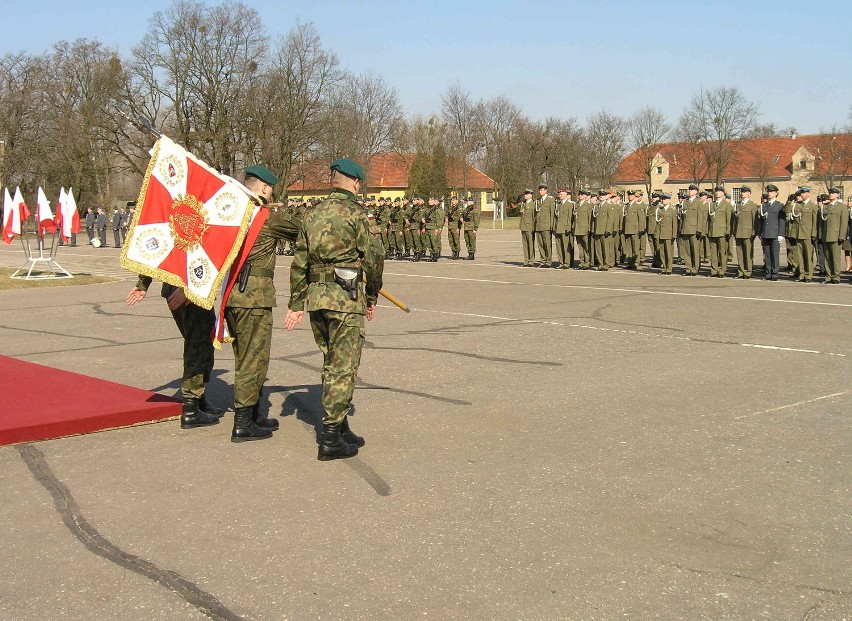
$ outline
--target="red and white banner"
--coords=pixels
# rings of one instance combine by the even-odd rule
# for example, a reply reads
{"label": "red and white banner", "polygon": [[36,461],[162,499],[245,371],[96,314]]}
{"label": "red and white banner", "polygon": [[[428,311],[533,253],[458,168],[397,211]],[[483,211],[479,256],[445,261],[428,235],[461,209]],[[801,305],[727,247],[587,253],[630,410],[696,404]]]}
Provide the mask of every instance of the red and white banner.
{"label": "red and white banner", "polygon": [[50,207],[50,203],[47,199],[43,189],[39,187],[37,193],[37,214],[36,218],[38,226],[37,233],[39,237],[44,237],[45,232],[52,233],[56,233],[56,226],[53,214]]}
{"label": "red and white banner", "polygon": [[163,135],[152,148],[152,157],[145,175],[127,240],[123,247],[120,262],[124,268],[182,288],[187,298],[193,303],[204,308],[211,309],[224,280],[245,239],[253,213],[256,197],[236,180],[217,172]]}
{"label": "red and white banner", "polygon": [[19,188],[16,188],[14,198],[10,198],[8,187],[5,191],[4,202],[2,239],[4,243],[11,244],[13,237],[22,235],[22,230],[23,222],[30,216],[30,212],[25,203]]}
{"label": "red and white banner", "polygon": [[72,234],[77,234],[80,230],[80,220],[72,188],[67,193],[63,187],[60,192],[55,219],[56,227],[64,242],[69,242]]}

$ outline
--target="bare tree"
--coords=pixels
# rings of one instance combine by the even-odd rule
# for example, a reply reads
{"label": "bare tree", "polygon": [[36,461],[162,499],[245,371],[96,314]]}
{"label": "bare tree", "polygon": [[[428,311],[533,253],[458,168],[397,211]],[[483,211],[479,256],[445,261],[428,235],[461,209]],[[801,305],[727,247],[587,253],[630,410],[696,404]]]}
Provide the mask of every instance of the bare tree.
{"label": "bare tree", "polygon": [[7,185],[20,185],[25,192],[34,188],[40,153],[39,141],[46,114],[42,94],[47,72],[47,61],[45,57],[15,53],[0,57],[0,139],[4,142],[3,157],[0,161],[0,183]]}
{"label": "bare tree", "polygon": [[[323,47],[320,37],[312,24],[297,24],[277,45],[268,72],[260,79],[254,82],[247,97],[251,118],[256,128],[255,134],[247,136],[247,153],[257,156],[278,172],[283,179],[290,179],[294,163],[310,158],[314,147],[321,137],[330,91],[338,85],[342,76],[336,55]],[[257,145],[249,143],[257,135]]]}
{"label": "bare tree", "polygon": [[683,115],[700,139],[705,159],[709,164],[716,185],[721,185],[725,170],[734,157],[741,142],[753,129],[759,113],[758,106],[748,101],[736,87],[719,87],[712,90],[699,89],[693,96]]}
{"label": "bare tree", "polygon": [[690,173],[690,180],[698,186],[708,177],[712,164],[706,156],[702,127],[698,126],[696,119],[683,113],[679,119],[673,133],[675,140],[683,145],[683,155],[685,159],[684,165]]}
{"label": "bare tree", "polygon": [[156,89],[168,106],[167,127],[174,130],[178,141],[223,171],[233,174],[238,154],[244,153],[244,138],[255,131],[251,126],[252,119],[245,113],[241,98],[249,89],[266,54],[267,39],[264,31],[255,26],[262,21],[257,12],[243,3],[230,1],[214,6],[187,0],[178,0],[169,9],[155,13],[146,34],[134,51],[137,66],[151,66],[154,76],[163,75],[157,82]]}
{"label": "bare tree", "polygon": [[822,131],[816,138],[814,144],[807,147],[812,151],[815,158],[814,167],[814,172],[810,179],[821,181],[826,191],[831,187],[838,185],[852,176],[852,135],[843,131],[839,126],[835,125],[829,129]]}
{"label": "bare tree", "polygon": [[660,148],[671,128],[664,114],[661,110],[651,107],[644,107],[635,113],[628,121],[628,127],[629,143],[636,156],[635,161],[637,168],[636,172],[645,180],[646,195],[650,196],[652,189],[652,174],[655,168],[660,165]]}
{"label": "bare tree", "polygon": [[604,110],[590,116],[587,122],[586,131],[590,146],[589,159],[589,167],[591,175],[601,187],[608,187],[612,182],[614,174],[625,152],[628,123],[624,119]]}
{"label": "bare tree", "polygon": [[483,110],[483,103],[473,101],[469,92],[456,83],[450,87],[442,97],[442,117],[449,130],[449,138],[448,143],[450,157],[462,163],[462,190],[467,191],[468,168],[472,158],[482,146],[481,129]]}
{"label": "bare tree", "polygon": [[481,132],[484,149],[481,164],[483,171],[495,180],[498,188],[508,201],[512,201],[529,181],[519,169],[518,163],[520,159],[516,131],[519,125],[525,120],[519,108],[506,97],[499,96],[484,103]]}

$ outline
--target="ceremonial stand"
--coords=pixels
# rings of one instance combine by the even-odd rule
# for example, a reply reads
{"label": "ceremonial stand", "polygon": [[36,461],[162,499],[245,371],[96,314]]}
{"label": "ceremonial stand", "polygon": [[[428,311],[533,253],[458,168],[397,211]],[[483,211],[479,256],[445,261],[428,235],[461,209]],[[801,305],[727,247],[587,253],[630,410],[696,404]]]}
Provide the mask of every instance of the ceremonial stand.
{"label": "ceremonial stand", "polygon": [[[73,275],[56,262],[55,258],[58,250],[57,233],[52,234],[49,255],[45,256],[45,247],[44,238],[36,235],[38,251],[38,256],[34,255],[30,244],[29,233],[25,227],[20,237],[27,261],[24,265],[13,273],[9,278],[24,279],[44,279],[73,278]],[[45,269],[36,269],[41,265]],[[26,270],[26,275],[21,274]]]}

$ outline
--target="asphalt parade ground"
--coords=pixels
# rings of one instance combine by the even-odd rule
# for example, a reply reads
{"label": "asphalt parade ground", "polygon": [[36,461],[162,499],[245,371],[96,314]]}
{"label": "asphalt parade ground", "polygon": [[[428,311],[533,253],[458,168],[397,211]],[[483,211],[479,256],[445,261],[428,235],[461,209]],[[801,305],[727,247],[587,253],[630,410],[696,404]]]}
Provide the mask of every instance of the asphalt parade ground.
{"label": "asphalt parade ground", "polygon": [[[386,262],[385,287],[414,308],[409,315],[383,302],[368,329],[350,425],[368,442],[355,459],[324,463],[316,460],[321,357],[305,320],[293,333],[284,332],[290,258],[279,257],[275,280],[279,293],[265,406],[282,424],[272,440],[232,445],[230,412],[217,427],[181,431],[176,420],[0,449],[0,618],[13,620],[364,619],[602,620],[619,619],[752,619],[826,621],[852,619],[852,381],[852,286],[808,284],[658,275],[654,272],[521,269],[519,232],[481,230],[476,261]],[[156,286],[137,307],[123,305],[135,278],[118,267],[118,249],[62,248],[57,259],[67,270],[121,277],[114,283],[0,292],[0,354],[173,395],[179,392],[181,340]],[[218,355],[208,394],[219,405],[232,406],[233,355],[227,345]],[[0,266],[17,267],[25,263],[20,244],[0,247]],[[51,389],[46,386],[20,386],[23,392]]]}

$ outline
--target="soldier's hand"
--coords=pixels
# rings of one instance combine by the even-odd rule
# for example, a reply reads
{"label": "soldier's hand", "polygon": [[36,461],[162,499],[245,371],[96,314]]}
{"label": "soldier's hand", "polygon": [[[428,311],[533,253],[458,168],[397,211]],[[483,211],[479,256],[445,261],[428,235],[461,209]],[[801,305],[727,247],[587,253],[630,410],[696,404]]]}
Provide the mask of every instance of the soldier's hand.
{"label": "soldier's hand", "polygon": [[285,327],[286,331],[290,331],[296,327],[301,321],[303,317],[305,311],[296,311],[288,310],[287,314],[285,318]]}
{"label": "soldier's hand", "polygon": [[472,234],[475,236],[477,234],[477,230],[473,229],[475,230],[472,230]]}
{"label": "soldier's hand", "polygon": [[435,235],[440,235],[441,231],[441,229],[435,229],[434,231]]}
{"label": "soldier's hand", "polygon": [[376,307],[375,305],[371,305],[366,307],[366,317],[367,321],[372,321],[373,318],[375,313]]}
{"label": "soldier's hand", "polygon": [[184,293],[183,289],[176,289],[167,299],[167,305],[169,310],[174,311],[183,306],[189,304],[189,302]]}
{"label": "soldier's hand", "polygon": [[126,299],[126,305],[131,306],[142,301],[146,297],[147,291],[135,288],[131,290]]}

